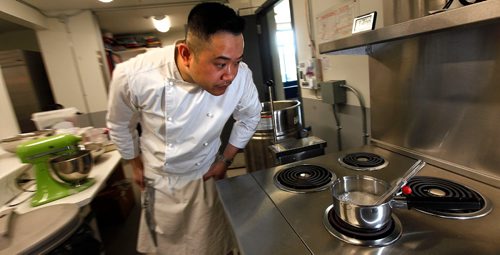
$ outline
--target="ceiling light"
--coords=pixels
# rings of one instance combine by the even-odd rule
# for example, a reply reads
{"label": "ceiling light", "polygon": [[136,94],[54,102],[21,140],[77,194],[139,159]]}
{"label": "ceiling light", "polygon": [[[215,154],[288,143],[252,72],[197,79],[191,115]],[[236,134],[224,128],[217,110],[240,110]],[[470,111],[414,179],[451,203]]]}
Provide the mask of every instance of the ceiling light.
{"label": "ceiling light", "polygon": [[97,0],[104,3],[108,3],[114,1],[112,0]]}
{"label": "ceiling light", "polygon": [[162,16],[155,16],[151,17],[152,22],[155,28],[160,32],[165,32],[169,31],[171,25],[170,18],[166,15]]}

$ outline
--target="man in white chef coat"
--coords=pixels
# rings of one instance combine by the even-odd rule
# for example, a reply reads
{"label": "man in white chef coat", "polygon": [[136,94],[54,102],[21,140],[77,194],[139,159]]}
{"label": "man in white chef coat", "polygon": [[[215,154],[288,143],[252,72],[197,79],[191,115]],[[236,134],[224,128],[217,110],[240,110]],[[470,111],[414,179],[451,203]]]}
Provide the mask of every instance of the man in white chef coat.
{"label": "man in white chef coat", "polygon": [[[214,185],[215,180],[224,178],[227,168],[240,148],[244,147],[254,133],[260,119],[261,106],[250,68],[242,62],[244,43],[243,35],[244,21],[230,8],[218,3],[201,3],[192,9],[188,18],[186,39],[173,45],[147,52],[116,66],[110,88],[110,96],[107,123],[112,141],[116,144],[123,158],[132,162],[135,182],[141,187],[143,206],[139,231],[138,252],[158,254],[227,254],[233,248],[232,235]],[[222,153],[218,154],[221,143],[220,136],[226,122],[232,114],[235,121],[228,143]],[[138,136],[136,128],[141,123],[142,135]]]}

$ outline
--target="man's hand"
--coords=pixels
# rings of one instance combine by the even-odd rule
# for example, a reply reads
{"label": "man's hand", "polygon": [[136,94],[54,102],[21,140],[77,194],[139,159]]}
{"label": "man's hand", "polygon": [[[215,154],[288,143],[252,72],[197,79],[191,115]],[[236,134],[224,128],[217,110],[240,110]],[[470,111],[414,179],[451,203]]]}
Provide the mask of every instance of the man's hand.
{"label": "man's hand", "polygon": [[[223,160],[216,159],[214,163],[212,164],[210,168],[205,174],[203,177],[204,182],[208,179],[213,177],[216,181],[217,180],[225,178],[225,176],[228,166]],[[222,155],[224,157],[223,158],[232,160],[238,152],[239,148],[236,147],[229,143],[228,143]]]}
{"label": "man's hand", "polygon": [[144,170],[143,163],[140,156],[137,157],[129,161],[131,163],[133,170],[133,175],[134,181],[139,187],[142,192],[144,189]]}
{"label": "man's hand", "polygon": [[204,182],[205,181],[212,177],[216,180],[223,179],[225,176],[227,168],[226,164],[223,162],[218,160],[214,162],[210,168],[205,174],[203,177]]}

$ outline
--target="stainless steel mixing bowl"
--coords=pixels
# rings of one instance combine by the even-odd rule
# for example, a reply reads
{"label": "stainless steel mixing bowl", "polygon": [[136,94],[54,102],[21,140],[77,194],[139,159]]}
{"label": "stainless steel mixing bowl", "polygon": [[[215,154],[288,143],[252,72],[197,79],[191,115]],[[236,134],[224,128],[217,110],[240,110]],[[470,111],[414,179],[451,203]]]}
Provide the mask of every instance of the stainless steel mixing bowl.
{"label": "stainless steel mixing bowl", "polygon": [[75,153],[77,154],[59,156],[51,159],[50,161],[50,165],[55,174],[62,180],[73,184],[77,184],[83,182],[88,176],[90,171],[93,166],[94,162],[91,151],[87,150],[82,150]]}

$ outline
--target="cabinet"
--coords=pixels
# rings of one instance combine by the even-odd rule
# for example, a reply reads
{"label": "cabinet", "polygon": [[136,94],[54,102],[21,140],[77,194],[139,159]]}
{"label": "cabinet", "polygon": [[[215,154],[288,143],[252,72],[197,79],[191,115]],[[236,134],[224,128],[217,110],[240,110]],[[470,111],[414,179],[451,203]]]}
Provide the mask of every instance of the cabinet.
{"label": "cabinet", "polygon": [[9,51],[0,51],[0,64],[5,83],[17,120],[21,132],[29,132],[37,130],[31,118],[32,113],[50,110],[54,107],[55,102],[43,62],[40,52],[20,50],[11,50]]}
{"label": "cabinet", "polygon": [[122,223],[127,219],[136,204],[136,200],[132,185],[132,183],[125,177],[124,170],[121,164],[118,164],[107,181],[104,189],[99,192],[92,202],[91,205],[93,211],[96,215],[97,221],[100,228],[105,226]]}

